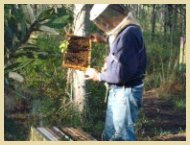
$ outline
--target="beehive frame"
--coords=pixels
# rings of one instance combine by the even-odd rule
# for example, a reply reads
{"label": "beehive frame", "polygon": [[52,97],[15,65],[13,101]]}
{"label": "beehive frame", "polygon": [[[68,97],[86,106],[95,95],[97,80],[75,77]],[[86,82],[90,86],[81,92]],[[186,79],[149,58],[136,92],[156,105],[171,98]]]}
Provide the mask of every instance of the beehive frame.
{"label": "beehive frame", "polygon": [[68,46],[67,50],[63,55],[63,64],[62,62],[63,67],[70,68],[75,70],[79,70],[84,71],[90,66],[91,54],[91,40],[87,37],[76,36],[72,35],[74,36],[69,36],[68,43],[69,43]]}

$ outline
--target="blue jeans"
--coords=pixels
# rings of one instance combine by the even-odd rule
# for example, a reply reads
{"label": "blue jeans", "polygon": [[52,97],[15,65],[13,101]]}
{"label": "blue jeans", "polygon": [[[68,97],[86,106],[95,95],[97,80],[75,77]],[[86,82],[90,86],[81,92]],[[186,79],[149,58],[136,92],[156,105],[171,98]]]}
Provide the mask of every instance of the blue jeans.
{"label": "blue jeans", "polygon": [[103,140],[107,140],[105,141],[112,140],[123,141],[127,140],[128,141],[132,141],[136,140],[135,130],[134,127],[138,112],[141,106],[142,98],[142,96],[144,85],[142,84],[131,88],[119,87],[114,88],[110,89],[108,99],[107,109],[106,114],[106,118],[105,127],[103,133]]}

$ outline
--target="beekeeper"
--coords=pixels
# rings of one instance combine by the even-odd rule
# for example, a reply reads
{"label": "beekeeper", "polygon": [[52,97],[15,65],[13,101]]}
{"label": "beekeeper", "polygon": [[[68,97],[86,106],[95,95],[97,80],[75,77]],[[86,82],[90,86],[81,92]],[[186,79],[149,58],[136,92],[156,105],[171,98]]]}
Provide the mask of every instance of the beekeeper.
{"label": "beekeeper", "polygon": [[102,30],[108,37],[108,39],[98,34],[92,34],[90,39],[94,42],[108,42],[110,51],[106,59],[106,68],[101,72],[96,71],[94,68],[90,68],[86,71],[86,75],[88,75],[88,79],[96,81],[106,82],[109,86],[109,92],[107,108],[106,115],[105,127],[102,136],[103,140],[117,140],[121,141],[123,140],[132,141],[137,140],[135,133],[135,123],[137,118],[138,112],[141,107],[142,101],[142,97],[144,85],[143,80],[145,75],[146,65],[146,52],[141,29],[140,25],[136,21],[129,9],[118,4],[95,4],[92,8],[90,14],[90,20],[94,22],[98,28]]}

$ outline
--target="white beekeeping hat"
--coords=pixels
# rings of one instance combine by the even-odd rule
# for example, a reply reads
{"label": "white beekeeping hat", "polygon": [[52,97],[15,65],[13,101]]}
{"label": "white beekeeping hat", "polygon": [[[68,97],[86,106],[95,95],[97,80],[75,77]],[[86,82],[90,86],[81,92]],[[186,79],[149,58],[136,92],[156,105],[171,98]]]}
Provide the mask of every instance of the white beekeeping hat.
{"label": "white beekeeping hat", "polygon": [[94,5],[91,10],[90,13],[90,20],[92,21],[96,19],[109,5],[110,4],[94,4]]}
{"label": "white beekeeping hat", "polygon": [[99,28],[105,32],[108,32],[114,29],[126,16],[128,12],[129,11],[120,5],[118,4],[94,4],[90,12],[90,20],[94,22]]}

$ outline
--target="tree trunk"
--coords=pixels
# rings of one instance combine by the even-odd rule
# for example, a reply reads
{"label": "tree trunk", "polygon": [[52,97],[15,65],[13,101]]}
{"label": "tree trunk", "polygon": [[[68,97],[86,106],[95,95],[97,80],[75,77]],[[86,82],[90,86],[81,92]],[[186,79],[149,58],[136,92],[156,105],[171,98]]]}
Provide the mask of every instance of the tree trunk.
{"label": "tree trunk", "polygon": [[171,4],[168,4],[167,6],[168,12],[168,16],[167,23],[168,21],[167,25],[169,29],[170,34],[171,34],[172,28],[172,21],[173,13],[173,9]]}
{"label": "tree trunk", "polygon": [[154,40],[155,31],[156,19],[156,5],[152,5],[152,11],[151,24],[151,39]]}
{"label": "tree trunk", "polygon": [[165,5],[164,6],[164,37],[167,33],[168,27],[167,29],[168,25],[168,8],[167,7],[169,6]]}
{"label": "tree trunk", "polygon": [[[87,33],[90,25],[89,14],[91,7],[91,5],[86,4],[75,4],[74,13],[74,35],[81,36],[87,36]],[[84,73],[85,72],[76,70],[77,71],[73,71],[73,91],[73,100],[74,104],[77,108],[80,113],[82,113],[86,104],[86,95],[85,84],[86,86]]]}

